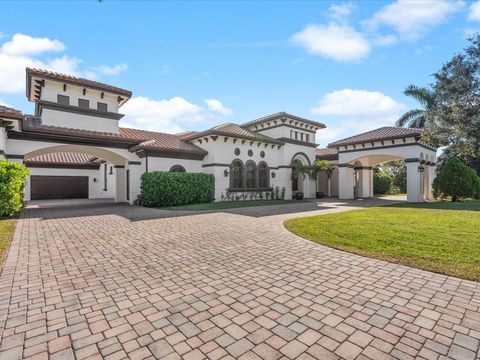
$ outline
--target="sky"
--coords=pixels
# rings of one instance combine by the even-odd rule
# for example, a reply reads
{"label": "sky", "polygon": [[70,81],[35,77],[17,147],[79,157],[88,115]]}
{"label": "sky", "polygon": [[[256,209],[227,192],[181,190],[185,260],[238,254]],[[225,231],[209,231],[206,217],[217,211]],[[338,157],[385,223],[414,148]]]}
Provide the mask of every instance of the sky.
{"label": "sky", "polygon": [[121,126],[175,133],[187,130],[202,130],[225,122],[243,123],[265,115],[282,111],[325,123],[328,127],[317,133],[317,141],[322,147],[335,140],[386,125],[393,125],[400,115],[418,105],[402,93],[408,84],[423,86],[432,83],[432,74],[467,45],[467,37],[480,29],[480,1],[444,0],[416,0],[335,2],[321,1],[214,1],[208,2],[98,1],[0,2],[0,103],[32,114],[35,106],[25,98],[25,67],[34,67],[75,75],[132,90],[134,96],[119,110],[126,115],[120,122]]}

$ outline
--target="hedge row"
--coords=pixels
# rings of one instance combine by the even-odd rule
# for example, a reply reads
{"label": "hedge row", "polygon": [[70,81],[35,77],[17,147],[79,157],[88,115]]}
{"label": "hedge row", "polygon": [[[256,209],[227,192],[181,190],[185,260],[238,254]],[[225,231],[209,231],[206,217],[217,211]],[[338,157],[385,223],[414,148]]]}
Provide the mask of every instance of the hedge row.
{"label": "hedge row", "polygon": [[213,174],[197,173],[163,172],[155,171],[154,172],[144,173],[141,178],[141,200],[143,205],[149,207],[177,206],[181,205],[201,203],[207,203],[214,200],[214,188],[215,182]]}
{"label": "hedge row", "polygon": [[27,168],[20,164],[3,160],[0,160],[0,216],[11,216],[17,213],[23,208],[25,195],[24,188],[24,183],[30,173]]}
{"label": "hedge row", "polygon": [[385,194],[389,192],[392,186],[393,178],[389,175],[385,173],[375,173],[374,175],[373,184],[374,190],[374,194]]}

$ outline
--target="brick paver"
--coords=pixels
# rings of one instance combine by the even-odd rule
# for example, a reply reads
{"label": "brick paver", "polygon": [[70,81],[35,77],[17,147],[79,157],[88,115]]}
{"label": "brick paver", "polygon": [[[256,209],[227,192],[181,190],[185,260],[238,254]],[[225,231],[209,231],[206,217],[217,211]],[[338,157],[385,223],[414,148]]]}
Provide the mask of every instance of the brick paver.
{"label": "brick paver", "polygon": [[[336,251],[301,239],[289,233],[281,224],[284,219],[299,216],[298,212],[316,210],[308,214],[346,210],[357,203],[338,205],[328,201],[323,209],[311,204],[284,205],[276,212],[274,207],[199,214],[170,212],[126,206],[110,206],[39,209],[23,211],[0,280],[0,359],[125,359],[339,359],[413,359],[475,359],[479,356],[480,336],[480,286],[478,282],[467,281]],[[376,202],[364,202],[363,207]]]}

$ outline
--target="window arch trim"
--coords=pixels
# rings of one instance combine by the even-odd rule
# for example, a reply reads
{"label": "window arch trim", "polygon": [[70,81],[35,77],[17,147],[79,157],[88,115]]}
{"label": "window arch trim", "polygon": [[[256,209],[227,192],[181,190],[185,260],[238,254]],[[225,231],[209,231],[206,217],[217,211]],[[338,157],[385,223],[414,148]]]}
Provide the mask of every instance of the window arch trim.
{"label": "window arch trim", "polygon": [[181,165],[175,164],[177,165],[173,165],[170,169],[169,172],[181,172],[186,173],[186,169]]}

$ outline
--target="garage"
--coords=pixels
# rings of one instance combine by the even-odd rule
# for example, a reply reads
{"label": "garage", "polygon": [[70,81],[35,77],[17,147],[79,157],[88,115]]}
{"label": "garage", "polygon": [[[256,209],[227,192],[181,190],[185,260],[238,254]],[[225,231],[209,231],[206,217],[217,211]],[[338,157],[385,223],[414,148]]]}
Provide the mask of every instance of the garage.
{"label": "garage", "polygon": [[89,190],[89,176],[49,176],[31,175],[31,200],[58,199],[77,199],[88,198]]}

